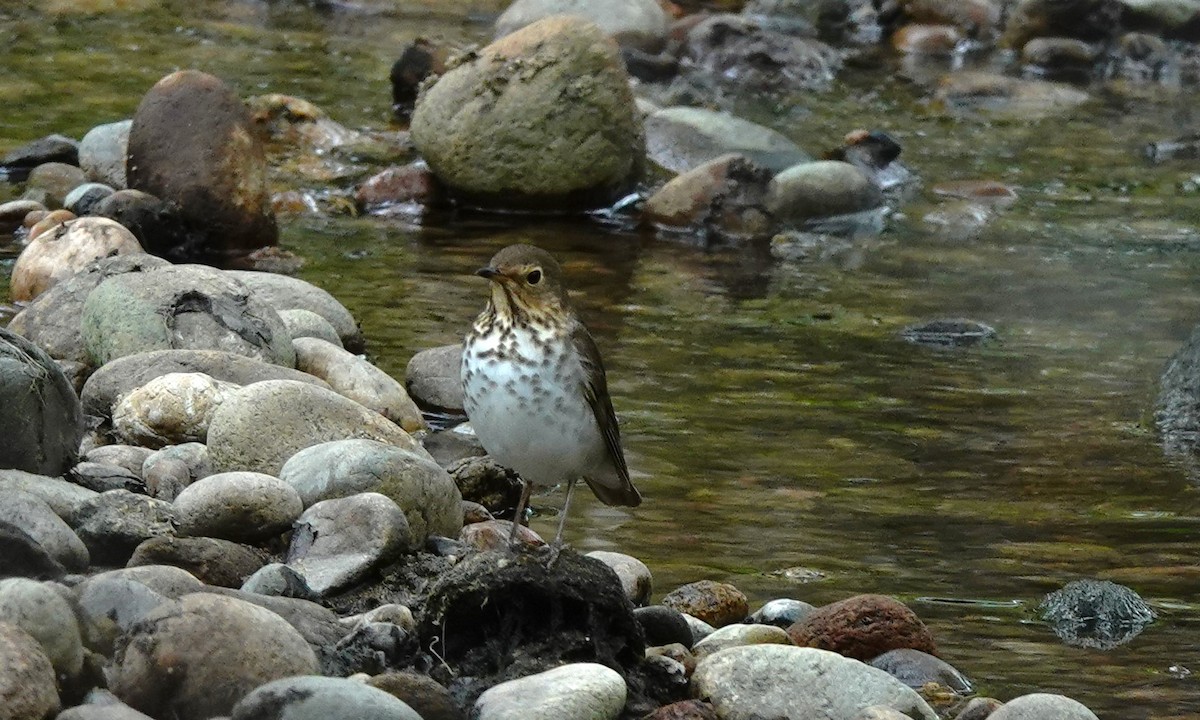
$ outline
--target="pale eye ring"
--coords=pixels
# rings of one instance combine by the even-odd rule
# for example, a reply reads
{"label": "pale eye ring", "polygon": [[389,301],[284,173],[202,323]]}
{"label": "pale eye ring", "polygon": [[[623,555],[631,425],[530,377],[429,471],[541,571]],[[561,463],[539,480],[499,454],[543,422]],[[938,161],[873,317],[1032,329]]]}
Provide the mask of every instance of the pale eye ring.
{"label": "pale eye ring", "polygon": [[526,281],[531,285],[537,285],[542,280],[543,274],[540,268],[535,268],[526,274]]}

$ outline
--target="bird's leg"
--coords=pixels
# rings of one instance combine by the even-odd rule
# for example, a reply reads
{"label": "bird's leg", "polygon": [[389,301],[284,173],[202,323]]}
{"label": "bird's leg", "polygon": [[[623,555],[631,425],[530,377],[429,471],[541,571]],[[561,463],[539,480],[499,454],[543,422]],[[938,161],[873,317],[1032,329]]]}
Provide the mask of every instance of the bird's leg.
{"label": "bird's leg", "polygon": [[525,511],[533,489],[533,484],[522,479],[522,489],[521,494],[513,519],[508,543],[511,548],[516,547],[519,527],[521,525]]}
{"label": "bird's leg", "polygon": [[576,484],[576,480],[572,479],[567,481],[567,489],[566,498],[560,514],[560,518],[556,535],[553,544],[557,548],[561,549],[563,546],[563,535],[567,516],[574,488]]}

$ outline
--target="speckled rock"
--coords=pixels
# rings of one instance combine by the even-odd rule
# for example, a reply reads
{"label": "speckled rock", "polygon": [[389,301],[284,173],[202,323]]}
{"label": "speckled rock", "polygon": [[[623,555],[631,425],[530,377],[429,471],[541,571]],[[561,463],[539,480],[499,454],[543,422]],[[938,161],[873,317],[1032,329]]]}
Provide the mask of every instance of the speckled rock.
{"label": "speckled rock", "polygon": [[413,141],[437,177],[454,193],[471,202],[502,207],[552,207],[557,209],[602,207],[626,191],[640,175],[643,153],[642,131],[626,75],[616,47],[597,26],[578,17],[558,16],[539,21],[486,46],[473,59],[445,73],[418,97],[411,125]]}
{"label": "speckled rock", "polygon": [[0,505],[0,522],[6,522],[24,531],[53,558],[65,568],[77,572],[85,570],[88,566],[90,557],[86,547],[67,523],[62,520],[46,502],[36,495],[18,490],[3,492],[3,501]]}
{"label": "speckled rock", "polygon": [[126,159],[132,119],[94,126],[81,138],[79,150],[79,164],[85,175],[90,180],[106,184],[118,190],[127,188],[126,171]]}
{"label": "speckled rock", "polygon": [[197,592],[159,606],[119,640],[109,675],[110,689],[127,704],[154,717],[172,716],[181,720],[201,720],[230,713],[236,702],[258,686],[279,678],[317,673],[317,660],[305,639],[281,617],[266,609],[235,598]]}
{"label": "speckled rock", "polygon": [[419,405],[438,411],[462,414],[464,402],[460,369],[461,365],[462,344],[455,344],[430,349],[419,352],[411,358],[406,368],[405,383],[408,393]]}
{"label": "speckled rock", "polygon": [[766,169],[778,172],[812,158],[792,141],[776,131],[729,114],[700,108],[684,107],[669,107],[655,111],[646,118],[646,140],[648,156],[652,162],[674,173],[685,173],[726,154],[737,154]]}
{"label": "speckled rock", "polygon": [[867,661],[893,649],[909,648],[936,655],[936,645],[931,633],[911,609],[890,597],[867,594],[853,597],[818,608],[787,631],[796,645],[831,650],[847,657]]}
{"label": "speckled rock", "polygon": [[278,310],[280,316],[293,339],[304,337],[322,339],[342,349],[342,341],[333,325],[323,317],[312,311],[301,308]]}
{"label": "speckled rock", "polygon": [[43,720],[58,711],[59,705],[55,671],[38,642],[19,627],[8,622],[0,621],[0,698],[4,699],[5,720]]}
{"label": "speckled rock", "polygon": [[223,401],[241,387],[216,380],[201,373],[169,373],[155,378],[121,398],[113,408],[112,417],[114,433],[121,441],[149,448],[157,448],[190,442],[205,442],[212,416]]}
{"label": "speckled rock", "polygon": [[79,400],[73,387],[53,359],[26,339],[7,330],[0,328],[0,404],[5,410],[0,419],[0,467],[57,476],[74,464],[83,434],[83,416]]}
{"label": "speckled rock", "polygon": [[652,593],[652,576],[648,567],[640,560],[632,556],[621,553],[604,551],[593,551],[586,554],[603,562],[615,571],[627,596],[635,606],[641,606],[647,603]]}
{"label": "speckled rock", "polygon": [[207,585],[234,588],[240,588],[246,580],[265,564],[260,552],[245,545],[217,538],[160,536],[146,540],[138,545],[127,564],[128,568],[146,565],[168,565],[182,568]]}
{"label": "speckled rock", "polygon": [[284,310],[303,309],[319,314],[334,327],[344,348],[352,352],[363,351],[364,340],[361,330],[349,310],[327,291],[301,279],[274,273],[250,271],[228,271],[232,276],[246,285],[261,299],[279,312]]}
{"label": "speckled rock", "polygon": [[[496,551],[503,551],[511,545],[509,541],[512,531],[512,522],[505,520],[489,520],[482,522],[474,523],[464,526],[458,536],[460,542],[481,552]],[[528,547],[535,547],[547,545],[538,533],[527,526],[522,525],[517,529],[516,544]]]}
{"label": "speckled rock", "polygon": [[349,439],[369,439],[422,454],[419,444],[403,430],[382,416],[332,391],[289,380],[272,380],[248,385],[232,395],[219,407],[210,424],[208,446],[214,471],[248,470],[270,474],[279,473],[285,462],[299,451],[326,442]]}
{"label": "speckled rock", "polygon": [[1018,697],[1006,703],[988,716],[989,720],[1042,720],[1047,717],[1055,720],[1097,720],[1097,716],[1084,705],[1070,698],[1057,694],[1035,693]]}
{"label": "speckled rock", "polygon": [[617,672],[605,666],[593,663],[574,663],[533,675],[501,683],[484,692],[475,703],[473,716],[479,720],[560,720],[564,718],[583,720],[616,720],[625,704],[627,692],[625,681]]}
{"label": "speckled rock", "polygon": [[62,586],[21,578],[0,579],[0,623],[8,623],[19,627],[37,640],[56,672],[66,678],[73,678],[79,674],[83,666],[83,647],[79,626],[71,606],[59,591]]}
{"label": "speckled rock", "polygon": [[361,682],[348,679],[316,676],[299,676],[273,681],[257,688],[237,703],[231,714],[231,720],[261,720],[265,718],[278,718],[282,720],[322,720],[335,717],[355,718],[355,720],[424,720],[404,702],[388,693]]}
{"label": "speckled rock", "polygon": [[644,212],[646,219],[667,230],[704,233],[710,238],[731,240],[769,236],[775,226],[766,206],[767,189],[773,173],[741,155],[727,153],[681,174],[656,191],[646,202]]}
{"label": "speckled rock", "polygon": [[116,275],[101,282],[84,301],[81,321],[82,333],[90,357],[100,365],[125,356],[154,350],[177,349],[226,350],[290,368],[296,364],[290,337],[276,311],[243,284],[228,274],[212,268],[198,265],[174,265],[145,272]]}
{"label": "speckled rock", "polygon": [[314,445],[298,452],[287,461],[280,472],[281,479],[295,487],[307,507],[320,500],[347,496],[363,492],[378,492],[392,500],[405,512],[414,544],[421,546],[429,535],[456,537],[462,527],[461,494],[449,475],[422,451],[371,440],[350,439]]}
{"label": "speckled rock", "polygon": [[293,341],[298,369],[326,381],[334,391],[388,418],[407,431],[414,432],[426,427],[420,411],[400,383],[366,360],[324,340],[302,337]]}
{"label": "speckled rock", "polygon": [[495,21],[495,37],[502,37],[539,20],[555,15],[571,15],[583,18],[596,24],[603,32],[617,41],[620,45],[635,48],[651,53],[659,52],[665,42],[667,31],[667,18],[661,6],[654,0],[515,0]]}
{"label": "speckled rock", "polygon": [[717,627],[743,621],[748,614],[748,600],[742,592],[732,585],[708,580],[701,580],[676,589],[663,598],[662,604],[686,614],[691,615]]}
{"label": "speckled rock", "polygon": [[311,506],[296,520],[287,558],[287,564],[301,574],[310,590],[319,597],[360,580],[372,570],[394,561],[402,554],[414,549],[406,516],[397,504],[386,496],[376,493],[360,493],[351,496],[321,501]]}
{"label": "speckled rock", "polygon": [[168,503],[124,490],[112,490],[99,494],[85,503],[79,510],[75,523],[76,531],[87,547],[94,563],[124,563],[140,543],[151,537],[175,534],[175,509]]}
{"label": "speckled rock", "polygon": [[168,265],[166,260],[142,253],[102,258],[90,263],[79,271],[55,284],[36,298],[11,320],[8,329],[29,339],[54,358],[91,364],[82,335],[79,320],[86,297],[104,280],[114,275],[132,272],[141,272]]}
{"label": "speckled rock", "polygon": [[14,300],[28,302],[96,260],[110,256],[143,253],[142,247],[130,232],[112,220],[96,217],[89,217],[66,221],[50,232],[42,233],[23,249],[12,270],[10,293]]}
{"label": "speckled rock", "polygon": [[112,444],[90,449],[84,457],[85,461],[120,467],[137,476],[141,477],[145,461],[155,452],[150,449],[132,445],[120,444]]}
{"label": "speckled rock", "polygon": [[692,651],[698,660],[728,648],[760,644],[773,644],[792,645],[791,641],[785,630],[775,626],[736,623],[719,628],[694,645]]}
{"label": "speckled rock", "polygon": [[273,476],[255,472],[222,472],[203,478],[185,488],[173,502],[180,536],[211,537],[229,540],[251,542],[268,539],[288,529],[304,510],[301,499],[292,486]]}
{"label": "speckled rock", "polygon": [[278,232],[270,204],[265,151],[246,108],[237,94],[217,77],[193,70],[184,70],[167,75],[146,93],[133,116],[128,142],[128,186],[176,204],[188,224],[205,232],[207,240],[197,249],[196,257],[217,261],[239,256],[277,243]]}
{"label": "speckled rock", "polygon": [[692,695],[706,698],[713,704],[722,720],[753,720],[766,717],[787,720],[848,720],[863,708],[874,705],[891,707],[920,720],[937,720],[937,715],[916,692],[884,672],[828,651],[771,644],[762,644],[730,648],[711,655],[699,662],[692,677]]}
{"label": "speckled rock", "polygon": [[782,223],[800,226],[811,219],[854,213],[879,207],[883,202],[882,193],[862,171],[849,163],[838,161],[818,161],[795,165],[777,174],[769,183],[766,203],[768,210]]}

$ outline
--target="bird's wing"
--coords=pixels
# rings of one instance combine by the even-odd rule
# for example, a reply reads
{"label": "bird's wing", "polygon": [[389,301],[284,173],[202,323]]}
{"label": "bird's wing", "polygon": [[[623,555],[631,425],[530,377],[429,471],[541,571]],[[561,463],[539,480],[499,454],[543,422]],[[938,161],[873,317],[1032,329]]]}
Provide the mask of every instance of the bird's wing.
{"label": "bird's wing", "polygon": [[584,371],[583,391],[598,424],[620,485],[616,487],[605,484],[598,478],[585,478],[596,496],[607,504],[635,506],[641,503],[641,496],[632,484],[621,444],[618,424],[607,388],[606,376],[598,349],[591,335],[581,323],[575,323],[571,336],[578,357]]}

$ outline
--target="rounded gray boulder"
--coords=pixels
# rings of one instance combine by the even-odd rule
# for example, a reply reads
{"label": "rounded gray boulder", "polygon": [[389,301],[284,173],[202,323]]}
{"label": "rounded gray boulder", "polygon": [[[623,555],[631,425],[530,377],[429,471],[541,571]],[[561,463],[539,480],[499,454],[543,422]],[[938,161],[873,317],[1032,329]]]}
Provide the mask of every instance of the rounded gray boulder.
{"label": "rounded gray boulder", "polygon": [[812,219],[848,214],[876,208],[883,204],[882,193],[861,170],[851,164],[840,161],[816,161],[793,166],[777,174],[768,185],[767,208],[783,224],[801,225]]}
{"label": "rounded gray boulder", "polygon": [[47,475],[60,475],[74,464],[84,432],[82,409],[74,388],[54,360],[29,341],[7,330],[0,329],[0,405],[6,410],[0,417],[0,467]]}
{"label": "rounded gray boulder", "polygon": [[384,691],[351,679],[316,676],[300,676],[277,680],[258,687],[236,704],[231,715],[231,720],[325,720],[329,718],[353,718],[357,720],[422,720],[421,716],[404,702]]}
{"label": "rounded gray boulder", "polygon": [[203,478],[185,488],[174,501],[179,534],[183,536],[210,537],[236,541],[254,542],[272,537],[291,527],[303,510],[301,499],[292,486],[273,476],[255,472],[222,472]]}

